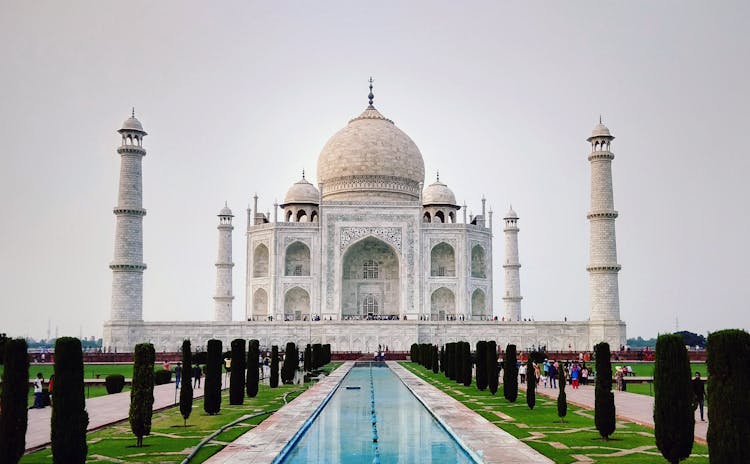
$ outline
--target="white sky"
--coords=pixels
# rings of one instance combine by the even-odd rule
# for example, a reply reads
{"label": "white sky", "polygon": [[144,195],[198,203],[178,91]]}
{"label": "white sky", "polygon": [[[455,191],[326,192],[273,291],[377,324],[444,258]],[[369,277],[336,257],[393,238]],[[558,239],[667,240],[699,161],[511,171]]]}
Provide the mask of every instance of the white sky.
{"label": "white sky", "polygon": [[[204,320],[212,317],[218,212],[226,200],[235,213],[234,256],[235,321],[244,317],[245,209],[256,191],[265,212],[305,170],[314,183],[318,153],[328,138],[366,107],[367,77],[375,76],[375,106],[414,139],[424,156],[429,184],[436,170],[471,212],[479,213],[483,194],[495,211],[495,264],[502,260],[501,219],[511,201],[520,218],[521,282],[524,314],[537,320],[584,319],[589,316],[588,263],[589,147],[585,140],[600,114],[615,136],[613,165],[620,274],[621,317],[628,323],[628,336],[650,336],[679,328],[697,332],[750,325],[748,175],[750,163],[743,134],[749,126],[748,65],[750,4],[743,2],[485,2],[221,2],[210,7],[204,2],[29,2],[1,0],[0,5],[0,139],[2,143],[0,194],[4,199],[0,233],[0,330],[13,335],[46,336],[48,323],[62,335],[101,335],[102,322],[109,317],[114,227],[119,164],[117,130],[133,106],[148,133],[144,166],[145,293],[144,316],[147,320]],[[502,314],[502,268],[495,266],[495,314]]]}

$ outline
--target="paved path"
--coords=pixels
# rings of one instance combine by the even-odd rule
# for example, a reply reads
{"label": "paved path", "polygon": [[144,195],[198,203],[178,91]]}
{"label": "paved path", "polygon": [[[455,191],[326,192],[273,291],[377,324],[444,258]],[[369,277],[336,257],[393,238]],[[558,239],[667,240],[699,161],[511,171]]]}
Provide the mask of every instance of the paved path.
{"label": "paved path", "polygon": [[[117,394],[107,395],[86,400],[86,407],[89,417],[88,431],[94,430],[110,424],[128,419],[130,400],[130,390]],[[41,409],[29,409],[28,414],[28,426],[26,436],[26,451],[44,447],[50,443],[51,406]],[[154,386],[154,410],[162,409],[174,405],[176,388],[174,383]],[[203,397],[203,388],[194,389],[194,398]],[[228,386],[226,376],[222,376],[223,388]],[[179,392],[176,400],[179,401]]]}
{"label": "paved path", "polygon": [[[620,391],[613,391],[615,400],[616,414],[618,418],[653,428],[654,424],[653,416],[654,398],[651,396]],[[594,410],[594,385],[582,386],[575,390],[568,384],[565,390],[568,403]],[[705,421],[701,421],[699,411],[695,411],[695,441],[705,444],[708,424],[707,407],[704,411]],[[558,389],[545,388],[543,385],[535,391],[539,394],[556,399],[559,391]],[[525,384],[519,384],[520,388],[525,390]]]}

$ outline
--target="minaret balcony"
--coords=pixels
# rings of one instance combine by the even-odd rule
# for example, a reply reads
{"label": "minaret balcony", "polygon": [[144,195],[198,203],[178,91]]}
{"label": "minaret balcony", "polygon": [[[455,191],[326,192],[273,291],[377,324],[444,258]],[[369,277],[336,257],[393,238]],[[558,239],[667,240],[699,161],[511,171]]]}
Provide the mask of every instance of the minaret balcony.
{"label": "minaret balcony", "polygon": [[614,219],[618,217],[618,211],[598,211],[596,212],[591,212],[587,214],[587,219]]}
{"label": "minaret balcony", "polygon": [[109,266],[111,270],[116,271],[144,271],[147,267],[145,263],[116,263],[112,262]]}
{"label": "minaret balcony", "polygon": [[117,148],[117,152],[122,155],[123,154],[135,154],[143,156],[147,155],[146,154],[146,150],[142,147],[137,146],[133,145],[124,145]]}
{"label": "minaret balcony", "polygon": [[606,151],[598,151],[592,153],[588,156],[588,160],[590,161],[603,160],[613,160],[615,156],[612,152]]}
{"label": "minaret balcony", "polygon": [[116,215],[144,216],[146,215],[146,210],[142,208],[134,208],[118,207],[114,207],[113,212]]}
{"label": "minaret balcony", "polygon": [[621,265],[617,264],[613,265],[593,265],[587,266],[586,270],[589,272],[595,272],[606,273],[619,272],[621,269]]}

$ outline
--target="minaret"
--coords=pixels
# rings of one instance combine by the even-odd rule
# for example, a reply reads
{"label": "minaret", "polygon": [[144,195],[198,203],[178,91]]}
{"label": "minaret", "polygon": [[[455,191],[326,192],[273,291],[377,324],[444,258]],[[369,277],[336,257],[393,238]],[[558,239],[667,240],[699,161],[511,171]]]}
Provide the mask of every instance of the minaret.
{"label": "minaret", "polygon": [[232,294],[232,273],[234,264],[232,261],[232,232],[233,228],[232,221],[233,216],[232,212],[225,203],[225,207],[218,213],[219,221],[217,228],[219,232],[218,251],[218,257],[215,265],[217,269],[216,282],[216,292],[214,298],[215,303],[214,318],[215,321],[232,321],[232,304],[234,297]]}
{"label": "minaret", "polygon": [[505,225],[504,229],[505,235],[505,262],[503,266],[505,274],[505,294],[503,298],[505,305],[505,320],[510,321],[521,321],[521,303],[522,297],[520,291],[520,267],[518,249],[518,216],[511,206],[504,219]]}
{"label": "minaret", "polygon": [[113,210],[116,217],[116,224],[114,258],[110,265],[113,272],[111,311],[111,321],[142,321],[143,287],[143,272],[146,268],[143,258],[143,237],[142,222],[146,212],[142,205],[142,159],[146,154],[142,141],[147,134],[139,121],[134,117],[134,109],[130,117],[126,120],[119,132],[122,137],[122,144],[117,150],[121,157],[121,163],[117,206]]}
{"label": "minaret", "polygon": [[618,214],[614,209],[611,165],[614,155],[610,150],[610,144],[614,138],[607,127],[602,124],[600,119],[599,124],[595,127],[587,141],[591,143],[591,152],[588,158],[591,164],[591,209],[587,216],[590,222],[590,262],[587,268],[589,275],[591,304],[590,321],[620,321],[619,304],[618,273],[621,267],[617,262],[615,223]]}

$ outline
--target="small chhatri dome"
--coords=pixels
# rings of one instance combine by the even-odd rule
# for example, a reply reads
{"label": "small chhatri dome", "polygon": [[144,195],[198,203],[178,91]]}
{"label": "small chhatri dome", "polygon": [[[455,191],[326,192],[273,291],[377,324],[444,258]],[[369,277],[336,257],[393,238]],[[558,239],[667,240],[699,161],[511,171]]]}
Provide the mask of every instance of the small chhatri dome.
{"label": "small chhatri dome", "polygon": [[318,205],[320,196],[318,189],[312,184],[306,180],[304,170],[303,172],[302,179],[297,182],[290,187],[285,196],[283,204],[280,206],[284,207],[290,204],[313,204]]}
{"label": "small chhatri dome", "polygon": [[614,139],[614,136],[612,136],[609,129],[603,124],[601,120],[601,116],[600,115],[599,122],[592,131],[592,135],[586,140],[590,140],[594,138],[600,137],[604,137]]}
{"label": "small chhatri dome", "polygon": [[134,113],[134,109],[133,109],[130,117],[124,121],[122,127],[118,132],[127,131],[133,131],[142,133],[146,134],[139,120],[135,117]]}
{"label": "small chhatri dome", "polygon": [[225,205],[221,210],[218,216],[228,216],[233,217],[233,213],[232,213],[231,209],[229,209],[226,202],[225,201]]}
{"label": "small chhatri dome", "polygon": [[518,219],[518,217],[515,211],[513,209],[511,204],[510,207],[504,219]]}
{"label": "small chhatri dome", "polygon": [[[415,143],[389,119],[383,116],[371,103],[359,116],[351,119],[347,125],[330,138],[322,150],[318,160],[318,180],[323,186],[323,198],[336,201],[378,201],[382,200],[411,201],[419,200],[419,184],[424,181],[424,162],[421,154]],[[374,98],[371,92],[368,96],[368,101]]]}
{"label": "small chhatri dome", "polygon": [[455,196],[451,189],[447,187],[448,186],[439,180],[439,174],[438,174],[435,182],[426,187],[423,192],[422,202],[423,206],[432,205],[445,205],[456,206],[457,204]]}

